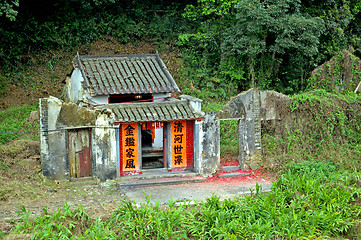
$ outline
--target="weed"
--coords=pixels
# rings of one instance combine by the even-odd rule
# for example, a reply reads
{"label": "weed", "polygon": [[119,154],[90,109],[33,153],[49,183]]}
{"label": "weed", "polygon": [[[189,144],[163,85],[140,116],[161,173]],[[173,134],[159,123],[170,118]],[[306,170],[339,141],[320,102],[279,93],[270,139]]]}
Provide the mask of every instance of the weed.
{"label": "weed", "polygon": [[[26,131],[38,131],[38,123],[26,123],[26,121],[29,116],[31,111],[35,111],[38,105],[34,104],[35,105],[24,105],[20,107],[17,107],[1,111],[0,112],[0,145],[15,139],[20,136],[22,136],[21,132]],[[25,135],[29,138],[36,138],[37,134],[31,134],[29,135]]]}
{"label": "weed", "polygon": [[238,156],[239,149],[238,128],[238,120],[222,120],[224,121],[220,121],[220,136],[221,156],[225,156],[225,155],[229,154],[232,156]]}
{"label": "weed", "polygon": [[175,202],[171,198],[166,206],[161,206],[160,202],[151,203],[150,196],[146,196],[146,200],[139,204],[124,200],[108,220],[91,219],[81,205],[73,210],[65,203],[62,209],[58,209],[51,215],[45,207],[43,216],[30,217],[31,213],[21,206],[21,223],[15,228],[14,233],[31,234],[33,239],[125,239],[311,239],[338,238],[348,234],[361,235],[356,227],[360,223],[361,211],[360,201],[361,191],[359,184],[360,172],[356,171],[337,170],[334,164],[330,162],[315,163],[310,161],[300,163],[292,162],[282,173],[268,194],[262,193],[260,185],[257,184],[255,189],[251,189],[251,194],[232,199],[227,199],[221,202],[219,197],[215,195],[192,207],[186,204],[176,207]]}
{"label": "weed", "polygon": [[272,168],[285,166],[294,159],[300,160],[333,162],[336,167],[341,167],[350,169],[357,168],[361,160],[358,154],[361,148],[360,141],[360,122],[361,117],[360,112],[361,107],[359,96],[351,93],[344,95],[326,92],[325,90],[315,90],[293,96],[288,109],[279,109],[282,119],[276,131],[263,131],[262,140],[263,154],[266,161],[264,163]]}

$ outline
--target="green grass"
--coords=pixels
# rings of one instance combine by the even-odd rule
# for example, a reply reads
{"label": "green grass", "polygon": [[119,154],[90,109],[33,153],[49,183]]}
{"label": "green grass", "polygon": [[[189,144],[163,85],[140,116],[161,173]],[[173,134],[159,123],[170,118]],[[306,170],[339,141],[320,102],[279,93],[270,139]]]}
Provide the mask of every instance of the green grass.
{"label": "green grass", "polygon": [[223,120],[221,121],[220,122],[220,150],[221,156],[226,156],[228,153],[232,156],[238,156],[239,150],[238,128],[238,120]]}
{"label": "green grass", "polygon": [[[37,110],[37,104],[32,105],[25,105],[0,111],[0,144],[3,144],[24,135],[23,131],[39,131],[38,123],[25,123],[31,112]],[[36,139],[37,134],[26,134],[27,138]]]}
{"label": "green grass", "polygon": [[33,239],[315,239],[352,237],[357,238],[361,237],[357,224],[360,220],[361,210],[359,203],[361,190],[359,185],[360,173],[356,171],[337,170],[332,162],[323,162],[317,163],[306,161],[301,163],[291,163],[274,184],[270,192],[266,194],[262,193],[261,188],[258,184],[250,195],[222,201],[217,196],[213,196],[195,206],[190,206],[186,204],[176,207],[174,201],[170,201],[166,206],[161,206],[159,202],[154,205],[150,203],[150,196],[146,196],[147,200],[139,205],[128,201],[122,201],[109,219],[91,219],[81,206],[73,210],[66,204],[52,214],[48,214],[46,208],[43,215],[31,219],[29,211],[22,207],[22,220],[11,234],[31,234]]}

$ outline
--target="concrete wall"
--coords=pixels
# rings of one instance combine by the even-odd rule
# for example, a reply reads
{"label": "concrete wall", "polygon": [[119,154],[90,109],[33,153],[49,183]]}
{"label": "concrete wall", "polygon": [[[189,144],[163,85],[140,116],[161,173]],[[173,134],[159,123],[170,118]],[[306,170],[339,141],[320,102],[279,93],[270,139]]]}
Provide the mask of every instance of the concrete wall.
{"label": "concrete wall", "polygon": [[97,96],[89,97],[90,101],[93,105],[102,104],[108,104],[108,100],[109,96],[107,95],[103,96]]}
{"label": "concrete wall", "polygon": [[61,102],[57,99],[52,97],[48,99],[40,99],[40,105],[39,103],[40,113],[40,126],[41,160],[42,168],[44,176],[55,179],[62,179],[68,175],[67,160],[67,134],[65,130],[56,130],[56,120],[60,112],[61,108]]}
{"label": "concrete wall", "polygon": [[66,89],[66,97],[69,101],[73,103],[77,103],[82,98],[81,94],[81,90],[82,88],[81,83],[83,80],[83,78],[81,72],[79,68],[75,68],[72,73],[70,79],[67,80]]}
{"label": "concrete wall", "polygon": [[171,97],[171,93],[155,93],[153,94],[152,94],[154,102],[162,102],[166,99],[164,98],[168,98]]}
{"label": "concrete wall", "polygon": [[276,110],[277,98],[290,99],[287,96],[273,91],[260,91],[256,89],[251,89],[232,98],[228,104],[224,106],[221,112],[216,116],[220,119],[239,119],[239,130],[238,134],[239,142],[239,161],[243,169],[257,168],[261,160],[261,121],[280,121],[280,115]]}
{"label": "concrete wall", "polygon": [[220,164],[220,124],[219,119],[217,119],[215,113],[210,113],[205,115],[204,119],[200,124],[196,124],[195,130],[199,128],[199,136],[197,136],[197,131],[195,134],[195,147],[198,148],[199,146],[199,151],[195,153],[195,170],[199,173],[204,176],[209,176],[219,170]]}
{"label": "concrete wall", "polygon": [[[73,103],[65,103],[58,99],[53,97],[40,99],[40,113],[41,117],[40,122],[41,156],[42,168],[44,176],[56,179],[65,179],[69,178],[68,134],[68,130],[76,128],[83,129],[91,129],[92,164],[93,176],[102,180],[109,179],[113,179],[119,176],[119,139],[117,135],[118,130],[113,125],[113,117],[111,112],[107,110],[102,111],[81,107]],[[220,125],[215,113],[205,115],[204,119],[195,123],[194,144],[195,154],[195,171],[205,176],[209,176],[219,170],[220,160]],[[170,133],[169,124],[165,124],[164,128]],[[164,135],[159,133],[160,136]]]}
{"label": "concrete wall", "polygon": [[118,157],[117,150],[116,129],[110,127],[110,120],[106,114],[101,114],[96,121],[96,126],[92,132],[92,147],[93,171],[94,175],[101,180],[112,179],[117,178],[117,163]]}
{"label": "concrete wall", "polygon": [[82,128],[92,128],[92,150],[93,176],[103,180],[108,179],[116,178],[117,174],[117,161],[118,157],[117,150],[116,130],[113,126],[111,117],[108,112],[100,112],[80,107],[74,104],[69,103],[65,103],[54,97],[40,99],[40,125],[41,155],[42,169],[44,176],[55,179],[65,179],[69,177],[68,142],[67,129]]}
{"label": "concrete wall", "polygon": [[155,136],[154,140],[153,147],[155,150],[162,150],[163,148],[163,128],[155,128],[154,130],[155,132]]}

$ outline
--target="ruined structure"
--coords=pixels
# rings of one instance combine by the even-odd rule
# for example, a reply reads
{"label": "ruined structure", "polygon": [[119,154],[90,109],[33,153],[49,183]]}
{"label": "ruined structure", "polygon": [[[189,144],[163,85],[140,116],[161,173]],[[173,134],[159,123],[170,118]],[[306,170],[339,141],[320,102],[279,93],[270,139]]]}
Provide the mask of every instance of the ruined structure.
{"label": "ruined structure", "polygon": [[239,149],[239,153],[238,160],[242,169],[253,169],[257,168],[261,162],[261,143],[262,125],[265,125],[279,131],[281,128],[280,126],[281,116],[279,111],[280,107],[276,105],[281,101],[276,101],[281,99],[283,103],[288,101],[290,97],[274,91],[262,91],[255,89],[251,89],[234,97],[224,106],[222,111],[217,116],[217,118],[222,120],[233,119],[239,119],[238,127]]}
{"label": "ruined structure", "polygon": [[181,95],[179,100],[171,96],[180,90],[157,53],[137,55],[93,56],[76,56],[73,61],[74,68],[70,77],[67,81],[62,99],[52,97],[40,99],[41,161],[44,176],[56,179],[64,179],[84,177],[95,177],[102,180],[118,178],[127,175],[138,175],[150,171],[155,174],[165,172],[191,171],[199,174],[210,175],[219,169],[219,122],[214,115],[207,115],[201,111],[201,100],[187,95]]}
{"label": "ruined structure", "polygon": [[353,91],[357,93],[361,92],[361,60],[356,56],[344,49],[335,54],[330,60],[324,63],[313,70],[311,76],[309,80],[309,88],[314,89],[324,89],[329,92],[351,92]]}

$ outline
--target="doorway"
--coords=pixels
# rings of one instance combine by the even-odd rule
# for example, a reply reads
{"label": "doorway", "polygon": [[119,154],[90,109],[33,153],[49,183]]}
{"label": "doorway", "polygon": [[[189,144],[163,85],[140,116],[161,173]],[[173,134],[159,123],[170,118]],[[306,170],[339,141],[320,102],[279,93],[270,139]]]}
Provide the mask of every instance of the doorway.
{"label": "doorway", "polygon": [[92,169],[91,146],[91,133],[90,129],[78,129],[76,130],[72,130],[68,131],[68,142],[69,176],[73,178],[86,177],[92,177]]}
{"label": "doorway", "polygon": [[233,166],[235,167],[238,166],[240,167],[239,158],[240,153],[239,136],[239,119],[220,119],[220,167]]}
{"label": "doorway", "polygon": [[141,124],[142,126],[141,132],[142,152],[142,170],[156,169],[165,168],[166,166],[164,159],[164,139],[163,122],[146,122]]}

